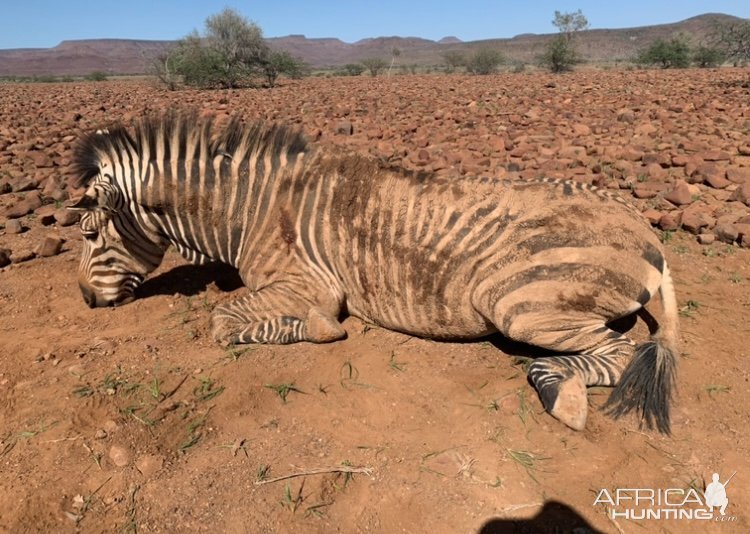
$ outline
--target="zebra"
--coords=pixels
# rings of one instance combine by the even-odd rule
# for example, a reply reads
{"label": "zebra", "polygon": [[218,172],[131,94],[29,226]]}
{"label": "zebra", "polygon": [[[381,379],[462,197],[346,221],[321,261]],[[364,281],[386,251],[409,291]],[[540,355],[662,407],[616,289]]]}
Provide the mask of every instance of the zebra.
{"label": "zebra", "polygon": [[[74,151],[75,181],[85,192],[71,208],[82,211],[80,226],[84,244],[77,279],[88,306],[117,306],[131,302],[144,278],[158,266],[171,245],[192,263],[224,262],[237,268],[248,291],[241,299],[215,307],[211,317],[212,338],[224,344],[260,343],[333,342],[347,336],[339,319],[347,314],[388,329],[432,339],[473,339],[499,332],[507,338],[554,352],[534,359],[527,372],[547,412],[573,429],[583,430],[587,416],[587,386],[615,387],[603,409],[615,419],[633,412],[647,428],[670,434],[670,409],[676,373],[678,315],[674,289],[661,242],[637,209],[613,192],[571,181],[552,179],[449,178],[395,167],[371,158],[308,143],[300,131],[274,123],[245,122],[237,116],[221,127],[194,112],[174,112],[143,117],[129,128],[121,124],[83,136]],[[639,313],[658,291],[663,309],[661,324],[648,341],[638,344],[610,324],[617,319]]]}

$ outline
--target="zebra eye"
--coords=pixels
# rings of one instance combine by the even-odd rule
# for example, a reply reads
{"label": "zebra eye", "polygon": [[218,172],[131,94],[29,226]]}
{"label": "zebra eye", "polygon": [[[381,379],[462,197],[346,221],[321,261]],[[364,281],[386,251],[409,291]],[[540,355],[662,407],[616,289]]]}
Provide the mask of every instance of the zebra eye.
{"label": "zebra eye", "polygon": [[85,239],[90,240],[95,240],[97,239],[99,235],[99,231],[96,229],[92,229],[88,230],[82,230],[81,232]]}

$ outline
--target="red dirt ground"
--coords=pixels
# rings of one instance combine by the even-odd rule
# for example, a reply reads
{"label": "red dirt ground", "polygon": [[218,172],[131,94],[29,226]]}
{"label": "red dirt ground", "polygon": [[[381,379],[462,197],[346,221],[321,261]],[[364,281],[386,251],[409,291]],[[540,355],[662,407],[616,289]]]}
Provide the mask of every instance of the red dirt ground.
{"label": "red dirt ground", "polygon": [[[750,516],[749,404],[750,240],[743,229],[750,211],[742,192],[750,164],[750,95],[747,70],[583,72],[557,77],[536,73],[479,77],[445,76],[302,80],[271,90],[170,93],[139,83],[3,85],[0,97],[0,192],[19,188],[24,178],[32,178],[31,191],[0,194],[0,214],[41,191],[46,206],[18,219],[0,215],[0,247],[12,250],[12,264],[0,270],[0,528],[9,532],[188,532],[507,532],[566,532],[578,527],[607,532],[744,532]],[[243,293],[233,272],[186,266],[174,251],[144,286],[139,300],[122,308],[89,310],[75,283],[80,244],[77,227],[54,224],[43,211],[74,192],[65,186],[73,141],[81,132],[153,109],[188,105],[220,116],[230,112],[297,123],[322,144],[340,146],[444,174],[544,174],[590,181],[640,197],[635,200],[661,228],[670,228],[667,214],[689,231],[662,231],[682,313],[679,386],[670,438],[640,429],[634,420],[613,421],[596,409],[607,399],[608,389],[590,389],[591,408],[586,430],[574,433],[546,414],[524,374],[522,357],[535,354],[497,338],[475,343],[437,343],[367,326],[353,317],[344,322],[349,339],[328,345],[256,346],[228,350],[213,343],[208,332],[210,308]],[[724,479],[738,472],[727,488],[729,522],[609,519],[607,507],[593,503],[601,488],[704,488],[715,471]],[[286,474],[343,466],[368,467],[368,473],[323,473],[258,484]],[[48,236],[64,238],[62,253],[23,261]],[[7,232],[10,220],[20,220],[26,230],[18,235]],[[633,335],[644,340],[647,330],[639,320]],[[664,199],[682,188],[688,191],[687,199]],[[285,400],[272,387],[292,384]]]}

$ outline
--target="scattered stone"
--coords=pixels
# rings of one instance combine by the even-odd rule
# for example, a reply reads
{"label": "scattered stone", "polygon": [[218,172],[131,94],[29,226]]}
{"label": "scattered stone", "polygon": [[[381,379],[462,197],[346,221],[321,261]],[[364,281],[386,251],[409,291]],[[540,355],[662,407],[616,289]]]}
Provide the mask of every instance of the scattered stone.
{"label": "scattered stone", "polygon": [[696,234],[700,233],[705,228],[710,228],[714,226],[716,221],[709,213],[710,209],[706,204],[700,203],[693,204],[683,211],[681,222],[682,228],[692,233]]}
{"label": "scattered stone", "polygon": [[62,238],[55,236],[47,236],[38,248],[37,252],[39,256],[44,257],[50,257],[59,254],[62,248],[64,241]]}
{"label": "scattered stone", "polygon": [[649,221],[653,225],[657,225],[663,215],[663,213],[653,208],[649,208],[642,213]]}
{"label": "scattered stone", "polygon": [[36,209],[35,212],[37,219],[42,225],[47,226],[51,225],[55,223],[55,213],[56,209],[54,205],[48,204]]}
{"label": "scattered stone", "polygon": [[37,168],[46,168],[53,167],[53,162],[51,158],[45,153],[40,151],[31,151],[26,153],[26,155],[33,163]]}
{"label": "scattered stone", "polygon": [[109,457],[112,461],[117,467],[124,467],[128,465],[131,460],[131,456],[130,451],[126,448],[122,446],[118,445],[113,445],[110,449],[109,453]]}
{"label": "scattered stone", "polygon": [[728,180],[734,183],[741,184],[745,183],[750,181],[750,167],[731,167],[726,169],[726,176]]}
{"label": "scattered stone", "polygon": [[346,135],[353,135],[354,131],[353,124],[349,121],[341,121],[336,124],[335,131],[337,134]]}
{"label": "scattered stone", "polygon": [[80,219],[80,212],[62,208],[59,209],[54,212],[54,218],[58,225],[65,227],[73,225],[77,223]]}
{"label": "scattered stone", "polygon": [[42,202],[40,196],[36,193],[31,193],[14,205],[11,206],[6,210],[5,215],[8,219],[13,219],[25,216],[41,206]]}
{"label": "scattered stone", "polygon": [[12,263],[21,263],[35,258],[36,256],[35,252],[27,249],[22,249],[13,252],[12,257]]}
{"label": "scattered stone", "polygon": [[669,192],[663,197],[667,200],[678,206],[689,204],[693,201],[693,196],[686,182],[682,180],[678,180],[673,190]]}
{"label": "scattered stone", "polygon": [[739,231],[733,223],[725,222],[719,222],[714,229],[714,233],[719,240],[725,243],[733,243],[738,240],[739,236]]}
{"label": "scattered stone", "polygon": [[678,211],[673,211],[663,215],[659,221],[659,227],[664,230],[676,230],[679,228],[681,220],[682,212]]}
{"label": "scattered stone", "polygon": [[742,202],[750,207],[750,181],[748,181],[739,186],[734,192],[730,198],[730,200],[734,200]]}
{"label": "scattered stone", "polygon": [[580,123],[573,125],[573,136],[589,136],[591,133],[591,128],[585,124]]}
{"label": "scattered stone", "polygon": [[157,473],[162,468],[164,461],[164,457],[157,455],[143,455],[135,462],[135,466],[142,475],[146,477],[151,477]]}
{"label": "scattered stone", "polygon": [[18,177],[13,180],[11,184],[12,190],[14,192],[23,192],[30,191],[36,189],[38,185],[37,181],[31,178],[27,177]]}
{"label": "scattered stone", "polygon": [[698,240],[699,244],[704,245],[709,245],[713,243],[715,241],[716,237],[714,234],[710,233],[703,233],[698,235]]}
{"label": "scattered stone", "polygon": [[5,227],[5,232],[8,234],[19,234],[24,231],[24,227],[19,219],[11,219],[6,222]]}
{"label": "scattered stone", "polygon": [[11,262],[11,257],[12,253],[10,249],[0,248],[0,268],[4,267],[10,264]]}
{"label": "scattered stone", "polygon": [[704,176],[704,182],[713,188],[718,189],[723,189],[729,186],[732,182],[725,178],[722,173],[716,172]]}
{"label": "scattered stone", "polygon": [[103,429],[98,429],[95,433],[94,438],[97,439],[105,439],[108,437],[108,433]]}
{"label": "scattered stone", "polygon": [[713,151],[708,151],[697,154],[705,161],[729,161],[731,158],[730,154],[724,151],[712,150]]}

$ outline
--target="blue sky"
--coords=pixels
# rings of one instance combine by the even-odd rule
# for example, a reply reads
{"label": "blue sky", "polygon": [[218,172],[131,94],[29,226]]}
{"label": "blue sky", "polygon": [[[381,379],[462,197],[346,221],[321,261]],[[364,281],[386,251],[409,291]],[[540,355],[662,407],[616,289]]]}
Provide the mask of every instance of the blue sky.
{"label": "blue sky", "polygon": [[195,29],[202,29],[205,17],[231,6],[260,25],[267,37],[304,33],[309,37],[337,37],[350,43],[365,37],[388,36],[415,36],[433,39],[454,35],[464,40],[510,37],[522,33],[548,33],[556,31],[551,22],[555,10],[574,11],[580,8],[587,17],[592,28],[617,28],[674,22],[707,12],[720,12],[750,19],[750,0],[679,1],[637,0],[619,1],[513,0],[294,0],[117,0],[4,0],[0,13],[0,48],[51,47],[66,39],[110,38],[157,39],[177,39]]}

